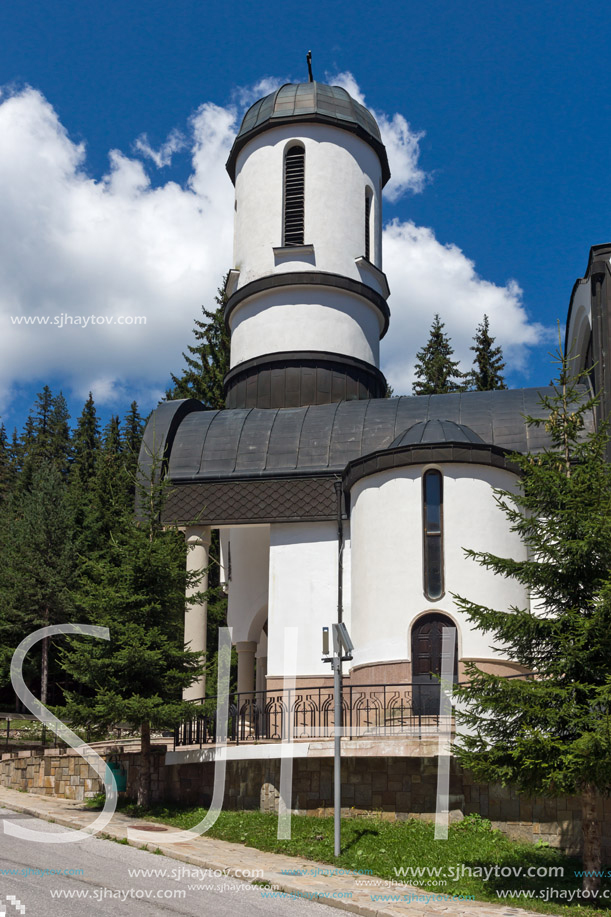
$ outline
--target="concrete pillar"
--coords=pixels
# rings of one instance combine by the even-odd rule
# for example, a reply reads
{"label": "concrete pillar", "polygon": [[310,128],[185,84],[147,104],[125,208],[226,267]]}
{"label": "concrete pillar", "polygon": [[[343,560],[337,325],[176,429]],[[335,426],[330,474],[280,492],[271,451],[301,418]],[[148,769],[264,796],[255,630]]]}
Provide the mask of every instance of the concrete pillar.
{"label": "concrete pillar", "polygon": [[[197,581],[187,586],[186,594],[187,598],[197,593],[206,591],[208,587],[207,569],[209,562],[209,551],[211,539],[211,530],[209,526],[190,526],[185,529],[185,537],[188,548],[186,564],[187,572],[199,574]],[[201,653],[202,660],[206,652],[207,602],[202,600],[186,604],[185,610],[184,631],[184,641],[190,651]],[[201,698],[205,695],[205,675],[203,675],[183,691],[183,700],[193,700]]]}
{"label": "concrete pillar", "polygon": [[[255,665],[255,653],[257,649],[257,643],[254,641],[241,641],[236,643],[236,648],[238,656],[237,689],[239,694],[243,694],[252,693],[254,689]],[[247,699],[245,696],[240,698],[240,703],[244,703]]]}
{"label": "concrete pillar", "polygon": [[267,661],[267,655],[262,655],[256,658],[256,692],[264,692],[266,689]]}

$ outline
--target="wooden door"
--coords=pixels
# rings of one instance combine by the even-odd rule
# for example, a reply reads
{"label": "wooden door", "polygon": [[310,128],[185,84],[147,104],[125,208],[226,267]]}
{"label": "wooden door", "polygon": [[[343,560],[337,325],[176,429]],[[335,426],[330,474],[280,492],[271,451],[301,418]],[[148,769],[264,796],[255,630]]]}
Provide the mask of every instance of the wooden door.
{"label": "wooden door", "polygon": [[[440,677],[442,669],[443,632],[449,628],[455,629],[454,623],[445,615],[433,613],[424,616],[417,621],[412,630],[412,662],[413,708],[415,715],[438,715],[440,702]],[[454,643],[453,679],[456,683],[458,666],[457,639]]]}

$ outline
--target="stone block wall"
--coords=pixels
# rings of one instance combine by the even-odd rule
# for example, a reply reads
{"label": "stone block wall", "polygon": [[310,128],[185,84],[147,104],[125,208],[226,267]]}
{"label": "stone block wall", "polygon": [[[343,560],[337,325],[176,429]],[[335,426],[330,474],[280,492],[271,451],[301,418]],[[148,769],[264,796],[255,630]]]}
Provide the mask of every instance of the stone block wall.
{"label": "stone block wall", "polygon": [[84,759],[70,748],[65,752],[54,749],[37,755],[27,751],[21,751],[15,754],[3,754],[0,763],[0,784],[9,787],[40,795],[58,796],[77,801],[83,801],[86,794],[94,794],[102,791],[102,782],[96,773]]}
{"label": "stone block wall", "polygon": [[[21,751],[17,753],[3,754],[0,760],[0,785],[40,795],[51,795],[79,801],[103,791],[103,782],[93,768],[74,749],[46,749],[43,754]],[[103,756],[117,761],[127,771],[127,787],[124,795],[135,799],[141,764],[139,753],[112,752]],[[158,801],[166,797],[164,758],[166,750],[165,746],[153,746],[152,783],[153,800]]]}
{"label": "stone block wall", "polygon": [[[452,760],[450,771],[450,821],[456,821],[469,814],[478,814],[513,838],[530,842],[542,841],[571,853],[579,853],[581,845],[581,812],[579,799],[570,797],[557,799],[524,797],[499,785],[479,785]],[[391,821],[411,818],[434,819],[437,785],[437,759],[433,757],[347,757],[342,760],[342,798],[344,815],[376,814]],[[17,755],[3,755],[0,764],[0,784],[33,793],[59,796],[79,801],[102,790],[102,780],[74,750],[62,752],[48,750],[42,756],[20,751]],[[228,809],[257,809],[277,814],[280,782],[280,759],[274,758],[227,761],[223,808]],[[212,762],[165,765],[165,746],[154,746],[152,767],[152,793],[154,801],[168,800],[185,805],[209,806],[213,795],[215,768]],[[296,814],[331,815],[333,810],[333,759],[329,757],[294,758],[292,811]],[[113,756],[127,771],[127,796],[135,799],[141,763],[139,752],[118,752]],[[611,863],[611,798],[599,801],[604,863]]]}

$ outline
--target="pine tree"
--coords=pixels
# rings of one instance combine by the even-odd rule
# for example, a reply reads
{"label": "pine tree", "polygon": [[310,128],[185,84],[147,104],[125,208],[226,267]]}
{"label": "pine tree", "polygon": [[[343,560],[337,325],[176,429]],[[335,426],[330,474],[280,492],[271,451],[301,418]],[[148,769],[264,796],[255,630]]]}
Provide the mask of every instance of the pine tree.
{"label": "pine tree", "polygon": [[100,549],[99,536],[100,529],[98,515],[98,508],[95,504],[95,476],[100,463],[101,443],[97,413],[92,395],[90,392],[88,398],[78,419],[72,442],[72,458],[69,476],[69,499],[72,512],[76,553],[85,556]]}
{"label": "pine tree", "polygon": [[16,475],[16,471],[13,459],[11,447],[9,443],[4,422],[0,426],[0,502],[6,499],[13,488]]}
{"label": "pine tree", "polygon": [[183,353],[186,366],[180,378],[171,373],[173,386],[166,391],[166,400],[185,398],[197,398],[209,409],[223,409],[225,405],[224,386],[224,378],[229,369],[230,338],[224,321],[224,310],[227,299],[225,290],[227,274],[222,285],[218,290],[215,299],[218,307],[211,312],[202,306],[203,320],[195,320],[194,336],[197,344],[188,347],[188,353]]}
{"label": "pine tree", "polygon": [[184,651],[183,626],[186,586],[194,582],[193,575],[186,572],[186,547],[182,533],[161,525],[159,509],[163,504],[164,485],[151,483],[151,492],[141,502],[141,522],[135,523],[132,509],[123,514],[104,555],[86,560],[77,601],[88,621],[109,628],[111,641],[94,641],[80,637],[69,640],[62,655],[63,666],[77,687],[65,692],[66,705],[62,712],[66,720],[85,727],[109,727],[118,722],[126,722],[140,729],[142,762],[139,779],[138,804],[148,806],[151,801],[151,729],[171,727],[192,713],[192,705],[182,700],[182,692],[202,671],[198,654]]}
{"label": "pine tree", "polygon": [[104,430],[102,446],[98,456],[94,477],[92,481],[92,503],[94,516],[95,538],[99,547],[103,551],[117,524],[122,518],[125,512],[133,512],[133,499],[131,489],[131,482],[127,469],[119,418],[113,415]]}
{"label": "pine tree", "polygon": [[135,485],[140,447],[145,425],[139,412],[137,402],[133,401],[124,419],[121,438],[121,442],[125,465],[130,482],[129,492],[133,498],[135,495]]}
{"label": "pine tree", "polygon": [[16,473],[20,472],[22,467],[21,454],[21,446],[19,437],[16,426],[13,430],[10,449],[10,454]]}
{"label": "pine tree", "polygon": [[96,463],[100,448],[100,435],[97,415],[92,393],[90,392],[77,423],[72,442],[72,474],[83,488],[87,488],[94,477],[96,467]]}
{"label": "pine tree", "polygon": [[20,440],[20,463],[22,467],[22,473],[20,477],[20,490],[27,490],[31,485],[34,470],[43,464],[55,466],[64,476],[68,471],[71,446],[68,411],[66,401],[62,393],[54,397],[49,386],[45,386],[37,396],[33,412],[27,418],[23,434]]}
{"label": "pine tree", "polygon": [[451,359],[454,352],[447,334],[443,332],[444,324],[440,320],[439,314],[435,314],[427,344],[416,355],[418,361],[415,368],[416,380],[413,384],[413,394],[420,395],[443,394],[464,391],[466,386],[461,381],[467,376],[458,369],[459,362]]}
{"label": "pine tree", "polygon": [[[468,683],[455,688],[462,707],[457,714],[459,723],[468,728],[454,748],[460,762],[479,779],[510,784],[533,796],[578,794],[582,799],[583,850],[584,870],[601,870],[600,829],[596,812],[598,797],[611,792],[611,466],[604,460],[608,433],[604,427],[584,436],[584,427],[596,401],[586,399],[577,383],[586,381],[585,371],[572,379],[570,362],[559,349],[557,360],[560,371],[554,394],[541,396],[541,405],[548,417],[526,419],[526,424],[546,428],[553,445],[543,453],[512,456],[521,474],[517,493],[499,491],[498,502],[514,530],[520,534],[529,552],[526,560],[499,557],[486,552],[467,551],[467,555],[499,576],[515,578],[530,594],[530,607],[495,610],[456,598],[474,626],[483,631],[532,677],[508,678],[482,672],[472,663],[466,663]],[[595,890],[601,881],[592,874],[584,880],[584,889]]]}
{"label": "pine tree", "polygon": [[19,473],[18,480],[18,490],[22,492],[28,491],[30,487],[35,466],[35,443],[36,439],[34,419],[31,412],[26,419],[23,431],[19,437],[13,436],[13,450],[15,457],[16,466]]}
{"label": "pine tree", "polygon": [[50,419],[54,401],[52,392],[49,386],[45,385],[42,391],[37,394],[34,409],[34,433],[39,449],[44,452],[47,447],[50,431]]}
{"label": "pine tree", "polygon": [[42,458],[48,461],[64,475],[67,475],[71,456],[71,442],[69,422],[70,417],[65,397],[60,390],[59,396],[54,397],[49,418],[48,435],[48,440],[45,451],[41,450]]}
{"label": "pine tree", "polygon": [[475,353],[473,368],[470,374],[470,386],[477,391],[486,391],[507,389],[502,374],[505,365],[503,358],[501,346],[494,347],[495,338],[490,335],[488,315],[484,315],[482,323],[477,327],[473,345],[470,349]]}
{"label": "pine tree", "polygon": [[[26,492],[12,494],[3,512],[0,540],[3,560],[0,578],[0,593],[2,597],[2,618],[0,622],[2,652],[0,663],[2,683],[8,681],[8,665],[14,649],[24,636],[40,626],[68,621],[72,607],[71,590],[75,574],[75,557],[72,549],[73,539],[72,518],[67,498],[66,484],[60,472],[52,463],[42,461],[33,469],[30,488]],[[50,676],[50,642],[46,637],[41,643],[40,698],[46,704]]]}

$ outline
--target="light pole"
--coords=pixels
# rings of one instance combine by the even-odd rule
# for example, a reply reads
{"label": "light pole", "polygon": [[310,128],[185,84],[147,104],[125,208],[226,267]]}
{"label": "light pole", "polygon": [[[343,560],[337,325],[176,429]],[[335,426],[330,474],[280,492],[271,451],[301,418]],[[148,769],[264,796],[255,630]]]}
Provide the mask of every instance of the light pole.
{"label": "light pole", "polygon": [[333,654],[329,657],[329,627],[323,627],[323,661],[331,664],[334,675],[334,818],[334,854],[337,858],[341,852],[341,740],[343,728],[342,719],[342,662],[352,660],[354,647],[345,625],[341,623],[332,624],[333,644]]}

